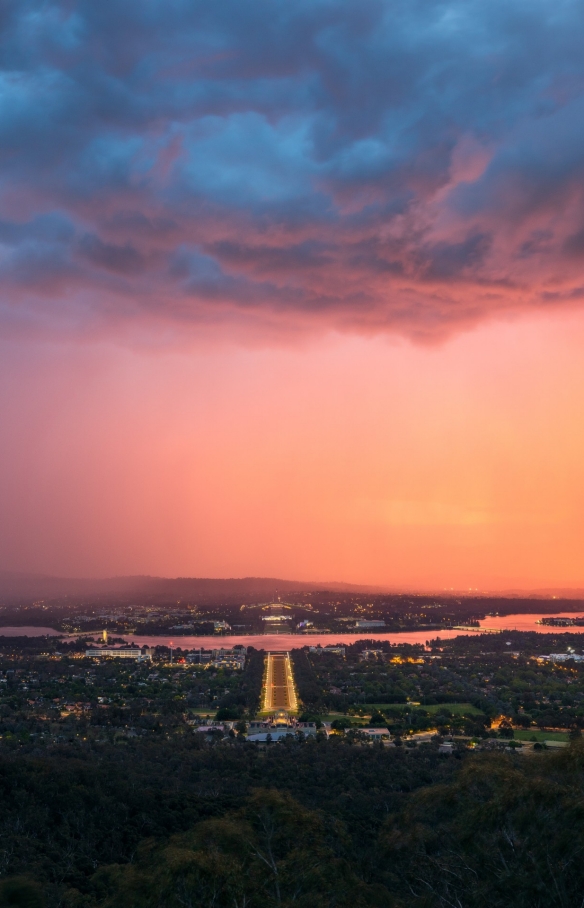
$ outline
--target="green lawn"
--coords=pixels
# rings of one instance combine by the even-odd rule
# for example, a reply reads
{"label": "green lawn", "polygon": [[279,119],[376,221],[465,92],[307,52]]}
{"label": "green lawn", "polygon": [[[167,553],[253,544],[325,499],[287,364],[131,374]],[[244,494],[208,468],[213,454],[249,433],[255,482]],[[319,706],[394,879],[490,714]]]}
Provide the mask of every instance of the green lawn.
{"label": "green lawn", "polygon": [[360,717],[360,716],[349,715],[341,713],[331,713],[326,715],[321,716],[320,719],[323,722],[331,722],[337,719],[345,719],[355,724],[359,723],[365,727],[367,724],[367,720],[365,716]]}
{"label": "green lawn", "polygon": [[364,713],[362,716],[339,713],[332,713],[321,717],[321,721],[333,721],[334,719],[345,718],[355,722],[359,722],[366,723],[367,719],[371,716],[373,712],[378,710],[382,712],[389,707],[402,710],[414,709],[418,708],[426,710],[431,715],[439,715],[442,710],[447,709],[454,715],[464,715],[468,716],[483,715],[482,711],[478,709],[471,704],[467,703],[438,704],[416,707],[406,703],[390,704],[368,704],[363,707]]}
{"label": "green lawn", "polygon": [[567,742],[569,739],[568,733],[560,732],[552,732],[528,729],[515,729],[514,734],[515,739],[519,741],[530,741],[535,737],[537,742],[556,741]]}
{"label": "green lawn", "polygon": [[422,707],[432,714],[438,714],[444,709],[448,710],[455,715],[465,715],[469,716],[476,715],[484,715],[483,711],[469,703],[453,703],[449,704],[436,704]]}
{"label": "green lawn", "polygon": [[441,711],[446,710],[450,711],[453,715],[483,715],[482,711],[469,703],[457,703],[439,704],[414,706],[408,703],[395,703],[393,704],[388,703],[384,704],[367,704],[366,707],[369,710],[377,709],[381,711],[388,708],[405,710],[415,708],[423,709],[430,714],[440,714]]}
{"label": "green lawn", "polygon": [[209,716],[214,718],[218,708],[193,708],[189,707],[187,711],[190,714],[198,716]]}

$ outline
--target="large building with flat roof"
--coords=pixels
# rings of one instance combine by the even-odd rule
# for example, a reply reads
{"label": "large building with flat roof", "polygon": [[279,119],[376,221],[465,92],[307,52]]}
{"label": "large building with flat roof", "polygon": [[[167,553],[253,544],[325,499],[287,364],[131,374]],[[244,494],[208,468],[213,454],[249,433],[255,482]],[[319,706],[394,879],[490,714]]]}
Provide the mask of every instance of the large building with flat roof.
{"label": "large building with flat roof", "polygon": [[86,650],[86,657],[91,658],[103,658],[108,657],[113,658],[132,659],[138,661],[151,659],[150,654],[143,654],[139,647],[122,647],[118,648],[110,647],[91,647]]}

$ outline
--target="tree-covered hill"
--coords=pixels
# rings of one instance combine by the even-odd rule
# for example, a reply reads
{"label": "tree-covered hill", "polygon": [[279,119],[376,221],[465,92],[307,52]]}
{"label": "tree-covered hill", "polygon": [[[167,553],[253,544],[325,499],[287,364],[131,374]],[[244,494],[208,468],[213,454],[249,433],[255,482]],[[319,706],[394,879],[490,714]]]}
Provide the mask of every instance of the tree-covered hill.
{"label": "tree-covered hill", "polygon": [[0,761],[0,851],[1,869],[0,904],[34,908],[44,902],[48,908],[156,908],[258,906],[391,906],[395,908],[545,908],[570,908],[581,903],[584,881],[584,749],[577,741],[560,754],[524,756],[495,754],[442,756],[431,746],[416,749],[364,747],[337,740],[277,745],[263,752],[244,742],[202,744],[189,738],[180,747],[176,741],[147,745],[142,741],[94,750],[64,748],[43,754],[3,755]]}

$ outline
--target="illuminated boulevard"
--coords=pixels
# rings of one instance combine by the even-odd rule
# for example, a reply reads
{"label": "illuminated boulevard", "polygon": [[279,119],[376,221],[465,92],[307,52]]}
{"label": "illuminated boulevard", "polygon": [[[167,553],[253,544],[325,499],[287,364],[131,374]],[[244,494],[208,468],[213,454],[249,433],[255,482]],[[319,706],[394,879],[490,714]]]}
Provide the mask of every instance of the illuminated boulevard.
{"label": "illuminated boulevard", "polygon": [[288,712],[297,710],[297,699],[295,690],[292,666],[289,653],[268,653],[266,657],[265,683],[263,701],[263,710],[268,711],[284,710]]}

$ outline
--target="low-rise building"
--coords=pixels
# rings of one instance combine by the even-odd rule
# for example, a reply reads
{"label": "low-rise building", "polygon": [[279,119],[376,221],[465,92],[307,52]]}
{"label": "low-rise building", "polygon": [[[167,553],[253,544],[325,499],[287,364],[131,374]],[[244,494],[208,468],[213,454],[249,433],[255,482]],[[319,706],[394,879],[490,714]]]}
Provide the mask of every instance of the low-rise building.
{"label": "low-rise building", "polygon": [[187,663],[196,664],[200,664],[210,662],[212,658],[212,652],[206,652],[201,649],[187,654],[186,659]]}
{"label": "low-rise building", "polygon": [[241,670],[244,668],[245,660],[245,656],[237,656],[233,655],[231,656],[226,656],[218,658],[208,663],[208,667],[217,668],[226,668],[234,670]]}
{"label": "low-rise building", "polygon": [[250,733],[259,733],[269,728],[271,723],[267,720],[253,720],[249,722],[248,729]]}
{"label": "low-rise building", "polygon": [[345,656],[346,649],[344,646],[336,645],[327,645],[323,647],[319,645],[314,646],[308,646],[309,652],[314,653],[319,655],[328,654],[334,654],[338,655]]}
{"label": "low-rise building", "polygon": [[540,657],[543,661],[550,661],[554,663],[558,663],[567,661],[572,660],[576,662],[580,662],[584,661],[584,655],[573,653],[553,653],[546,656],[545,655]]}
{"label": "low-rise building", "polygon": [[248,726],[247,740],[251,742],[262,743],[281,740],[287,737],[306,736],[316,736],[317,732],[316,722],[303,722],[291,717],[283,710],[261,720],[252,720]]}
{"label": "low-rise building", "polygon": [[294,726],[269,728],[261,732],[255,732],[247,736],[248,741],[254,743],[262,743],[277,742],[287,738],[293,738],[301,735],[308,736],[316,736],[317,732],[315,723],[299,723]]}
{"label": "low-rise building", "polygon": [[117,648],[111,647],[95,647],[89,647],[86,651],[86,657],[91,658],[113,658],[130,659],[138,661],[151,661],[151,657],[149,653],[143,653],[139,647],[121,647]]}
{"label": "low-rise building", "polygon": [[194,664],[204,664],[208,667],[219,668],[229,668],[237,670],[243,669],[245,665],[246,655],[246,648],[243,646],[237,646],[229,649],[223,648],[206,651],[201,648],[190,653],[186,657],[187,663]]}
{"label": "low-rise building", "polygon": [[382,740],[390,741],[390,734],[388,728],[364,728],[359,730],[361,731],[374,741],[384,741]]}
{"label": "low-rise building", "polygon": [[367,649],[362,651],[359,655],[359,661],[383,661],[385,655],[383,650],[377,649]]}

